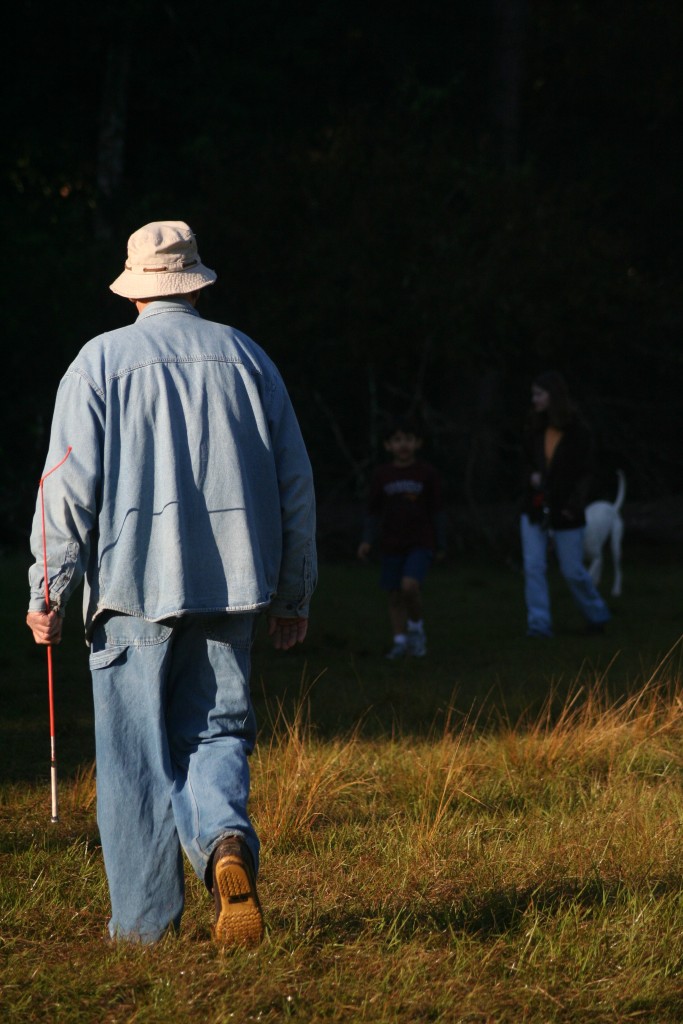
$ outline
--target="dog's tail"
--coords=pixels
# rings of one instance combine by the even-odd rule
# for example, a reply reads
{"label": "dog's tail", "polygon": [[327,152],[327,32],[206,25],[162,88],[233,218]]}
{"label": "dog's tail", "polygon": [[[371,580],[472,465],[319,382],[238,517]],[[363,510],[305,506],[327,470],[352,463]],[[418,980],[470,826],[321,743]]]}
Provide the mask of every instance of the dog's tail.
{"label": "dog's tail", "polygon": [[626,491],[626,481],[624,472],[619,468],[616,472],[618,480],[618,485],[617,494],[613,504],[616,511],[619,511],[621,508],[625,499]]}

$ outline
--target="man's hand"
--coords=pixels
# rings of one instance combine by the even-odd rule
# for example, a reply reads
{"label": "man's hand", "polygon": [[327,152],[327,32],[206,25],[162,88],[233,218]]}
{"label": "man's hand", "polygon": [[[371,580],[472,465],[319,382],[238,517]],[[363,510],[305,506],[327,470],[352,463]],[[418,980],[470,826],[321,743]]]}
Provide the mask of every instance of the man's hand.
{"label": "man's hand", "polygon": [[61,643],[62,625],[63,620],[60,614],[53,610],[48,613],[44,612],[34,611],[27,614],[26,622],[33,634],[34,639],[37,644],[50,645]]}
{"label": "man's hand", "polygon": [[308,618],[290,618],[269,616],[268,633],[276,649],[286,650],[304,641],[307,632]]}

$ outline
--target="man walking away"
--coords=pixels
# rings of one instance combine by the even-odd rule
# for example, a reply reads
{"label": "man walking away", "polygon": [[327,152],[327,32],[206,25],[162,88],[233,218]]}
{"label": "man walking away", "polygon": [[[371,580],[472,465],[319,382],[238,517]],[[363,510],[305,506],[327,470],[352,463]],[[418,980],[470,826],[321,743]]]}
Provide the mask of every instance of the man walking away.
{"label": "man walking away", "polygon": [[72,446],[70,457],[44,489],[46,557],[50,607],[46,607],[40,508],[33,521],[28,623],[38,644],[58,644],[67,601],[84,579],[84,621],[94,693],[98,818],[111,903],[110,936],[122,940],[153,942],[179,927],[185,901],[182,850],[215,899],[215,939],[222,945],[259,943],[265,926],[256,887],[260,844],[248,814],[249,766],[257,732],[249,689],[251,643],[259,616],[265,612],[274,647],[286,650],[306,637],[310,598],[316,585],[315,506],[311,467],[292,405],[279,372],[263,350],[239,330],[203,319],[195,308],[201,289],[215,282],[217,274],[201,263],[193,231],[182,221],[148,223],[129,238],[126,267],[110,289],[134,303],[138,314],[134,324],[96,337],[83,348],[60,381],[45,465],[52,466]]}

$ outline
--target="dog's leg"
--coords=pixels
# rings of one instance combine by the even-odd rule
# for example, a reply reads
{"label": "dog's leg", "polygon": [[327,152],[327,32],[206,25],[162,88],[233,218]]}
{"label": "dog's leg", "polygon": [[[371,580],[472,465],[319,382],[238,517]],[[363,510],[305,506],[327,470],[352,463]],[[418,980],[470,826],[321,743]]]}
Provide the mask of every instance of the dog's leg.
{"label": "dog's leg", "polygon": [[589,565],[588,570],[595,586],[598,587],[600,583],[602,572],[602,565],[603,561],[602,554],[598,553],[592,560]]}
{"label": "dog's leg", "polygon": [[614,596],[620,596],[622,589],[622,573],[621,568],[622,542],[624,527],[622,519],[618,516],[615,520],[610,539],[612,556],[614,569],[614,579],[611,593]]}

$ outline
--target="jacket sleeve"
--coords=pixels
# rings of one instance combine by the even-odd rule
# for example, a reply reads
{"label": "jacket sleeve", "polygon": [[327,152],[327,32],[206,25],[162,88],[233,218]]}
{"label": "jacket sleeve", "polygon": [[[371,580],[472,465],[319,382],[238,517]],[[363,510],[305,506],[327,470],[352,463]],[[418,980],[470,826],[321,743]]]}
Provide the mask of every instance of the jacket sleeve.
{"label": "jacket sleeve", "polygon": [[[104,399],[92,383],[75,371],[69,371],[61,381],[55,402],[49,448],[42,477],[63,459],[69,447],[71,451],[64,464],[43,480],[42,494],[45,516],[45,544],[50,605],[63,615],[68,600],[83,578],[90,555],[92,533],[96,528],[101,477],[101,449],[104,433]],[[29,611],[45,611],[45,595],[41,491],[39,487],[30,540],[31,550],[35,560],[29,571],[30,594]]]}
{"label": "jacket sleeve", "polygon": [[314,485],[311,465],[295,413],[285,386],[277,374],[272,385],[268,410],[270,430],[277,475],[282,523],[282,553],[277,592],[269,608],[271,614],[284,617],[308,617],[310,600],[317,583],[316,516]]}

